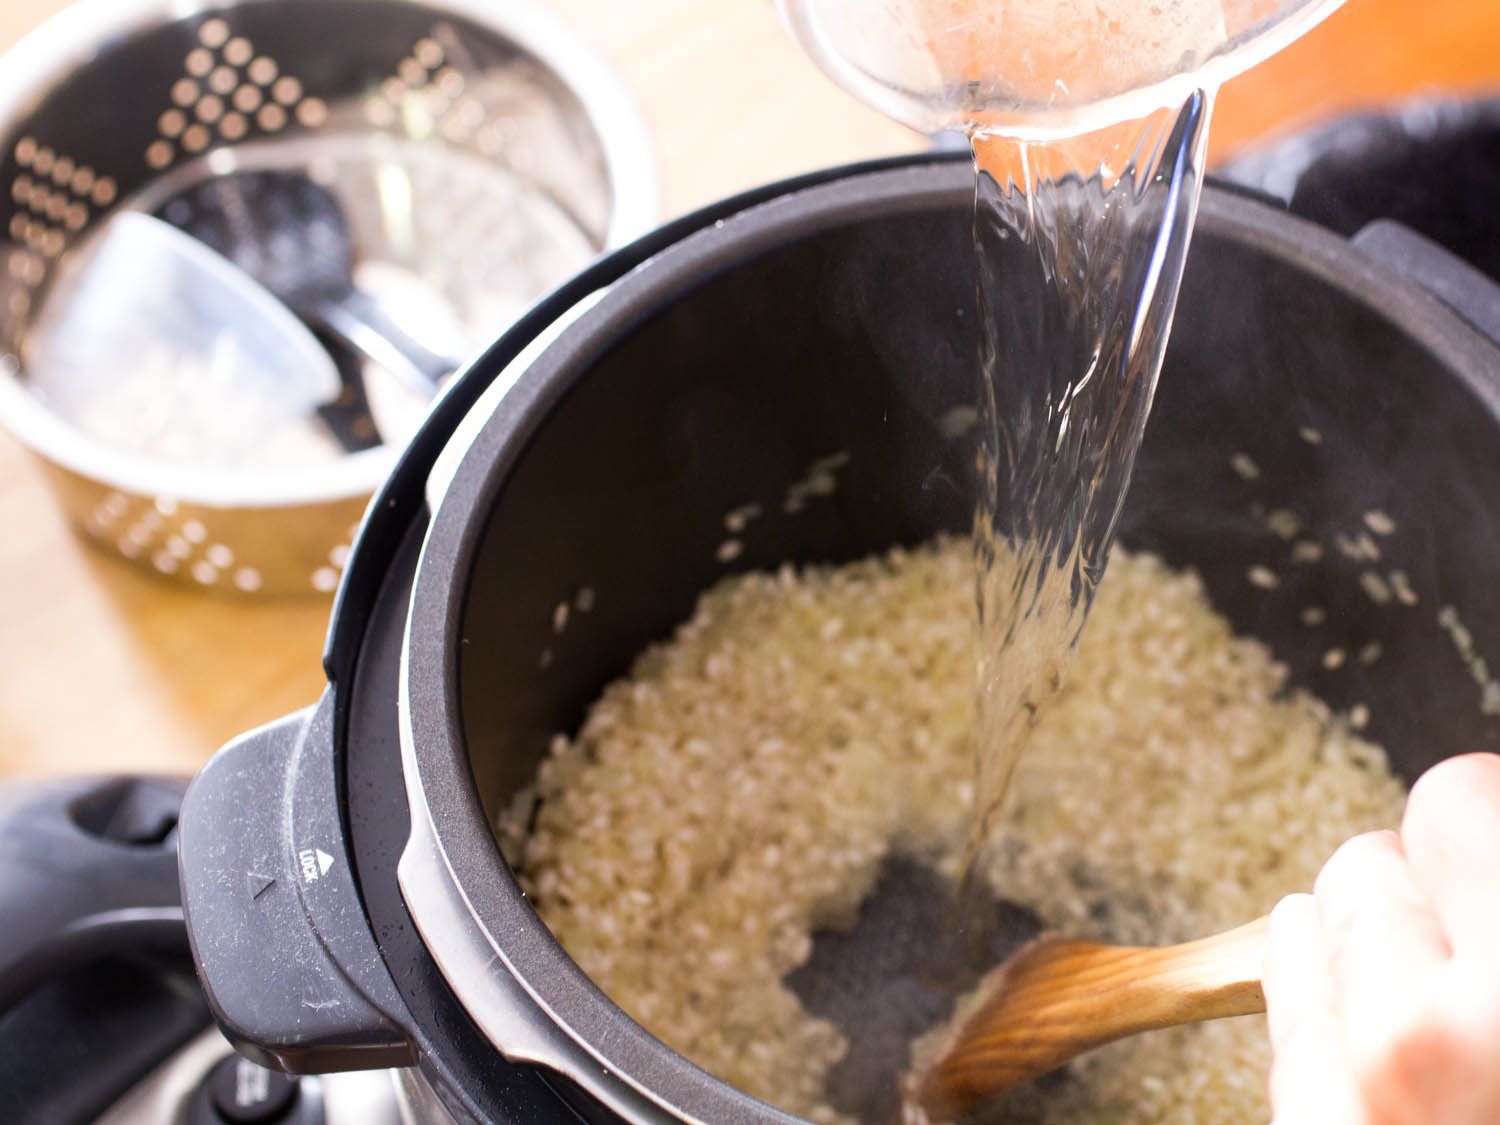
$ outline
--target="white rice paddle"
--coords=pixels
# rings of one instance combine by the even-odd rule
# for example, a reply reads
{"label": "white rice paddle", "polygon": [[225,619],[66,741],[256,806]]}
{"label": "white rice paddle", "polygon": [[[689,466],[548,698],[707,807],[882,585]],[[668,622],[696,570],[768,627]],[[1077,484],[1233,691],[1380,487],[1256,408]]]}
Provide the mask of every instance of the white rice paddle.
{"label": "white rice paddle", "polygon": [[1262,918],[1237,929],[1181,945],[1166,947],[1124,947],[1046,936],[1029,943],[987,977],[978,990],[977,1007],[937,1051],[936,1061],[916,1074],[917,1100],[932,1121],[953,1120],[1021,1082],[1054,1070],[1080,1054],[1115,1040],[1154,1029],[1266,1011],[1260,976],[1270,920]]}

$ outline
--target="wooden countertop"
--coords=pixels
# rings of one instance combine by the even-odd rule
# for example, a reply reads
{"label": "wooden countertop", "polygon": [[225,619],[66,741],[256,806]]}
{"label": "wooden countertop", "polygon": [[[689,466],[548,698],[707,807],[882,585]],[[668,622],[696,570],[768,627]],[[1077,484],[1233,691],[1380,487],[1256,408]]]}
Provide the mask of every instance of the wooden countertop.
{"label": "wooden countertop", "polygon": [[[0,776],[93,771],[191,771],[234,734],[312,701],[322,686],[319,657],[328,607],[327,601],[235,602],[173,588],[81,544],[65,527],[36,467],[12,439],[0,433]],[[552,0],[553,7],[617,66],[640,100],[655,135],[667,216],[749,186],[815,167],[918,147],[914,138],[834,89],[781,33],[769,0]],[[1350,107],[1371,105],[1420,90],[1500,88],[1500,5],[1470,0],[1431,0],[1415,9],[1405,0],[1354,0],[1310,37],[1228,87],[1221,95],[1214,127],[1214,154],[1220,158],[1254,138]],[[6,0],[0,7],[0,50],[64,5],[61,0]]]}

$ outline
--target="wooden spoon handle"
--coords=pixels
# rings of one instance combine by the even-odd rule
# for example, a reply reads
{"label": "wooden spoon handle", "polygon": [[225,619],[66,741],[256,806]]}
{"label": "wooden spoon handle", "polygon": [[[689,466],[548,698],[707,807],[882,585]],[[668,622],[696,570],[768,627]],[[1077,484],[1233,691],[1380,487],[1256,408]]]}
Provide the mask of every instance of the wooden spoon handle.
{"label": "wooden spoon handle", "polygon": [[1268,931],[1268,919],[1263,918],[1234,930],[1185,944],[1168,947],[1118,947],[1089,942],[1043,938],[1023,949],[982,984],[984,998],[922,1081],[919,1096],[928,1115],[939,1121],[956,1117],[1018,1083],[1047,1073],[1082,1053],[1116,1039],[1158,1028],[1265,1011],[1265,1002],[1259,977]]}

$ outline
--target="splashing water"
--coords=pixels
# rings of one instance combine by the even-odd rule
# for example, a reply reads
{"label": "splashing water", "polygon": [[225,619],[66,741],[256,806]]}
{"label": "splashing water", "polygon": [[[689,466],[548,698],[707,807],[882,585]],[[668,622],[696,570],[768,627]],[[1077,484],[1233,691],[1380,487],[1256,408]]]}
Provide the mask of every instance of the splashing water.
{"label": "splashing water", "polygon": [[974,537],[979,634],[976,717],[976,817],[964,872],[972,877],[1029,732],[1049,699],[1059,690],[1104,569],[1161,368],[1199,196],[1212,94],[1196,90],[1178,107],[1067,139],[1029,142],[977,131],[971,138],[976,177],[974,236],[983,327],[979,383],[980,441]]}

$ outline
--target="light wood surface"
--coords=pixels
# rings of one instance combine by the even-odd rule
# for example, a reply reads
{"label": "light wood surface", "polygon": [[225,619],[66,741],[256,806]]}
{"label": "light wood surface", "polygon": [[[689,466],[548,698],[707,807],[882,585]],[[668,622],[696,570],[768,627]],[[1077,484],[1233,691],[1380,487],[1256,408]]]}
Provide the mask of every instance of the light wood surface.
{"label": "light wood surface", "polygon": [[[29,456],[0,433],[0,774],[30,775],[107,770],[189,771],[232,735],[314,699],[322,685],[319,658],[328,602],[234,602],[174,589],[82,545],[68,532]],[[667,216],[772,178],[853,159],[915,149],[918,141],[833,88],[783,35],[768,0],[550,0],[560,15],[613,62],[637,96],[654,132]],[[1486,0],[1354,0],[1313,35],[1223,91],[1214,128],[1214,153],[1220,157],[1258,136],[1352,106],[1373,104],[1414,91],[1500,86],[1500,5]],[[0,0],[0,50],[63,6],[62,0]]]}

